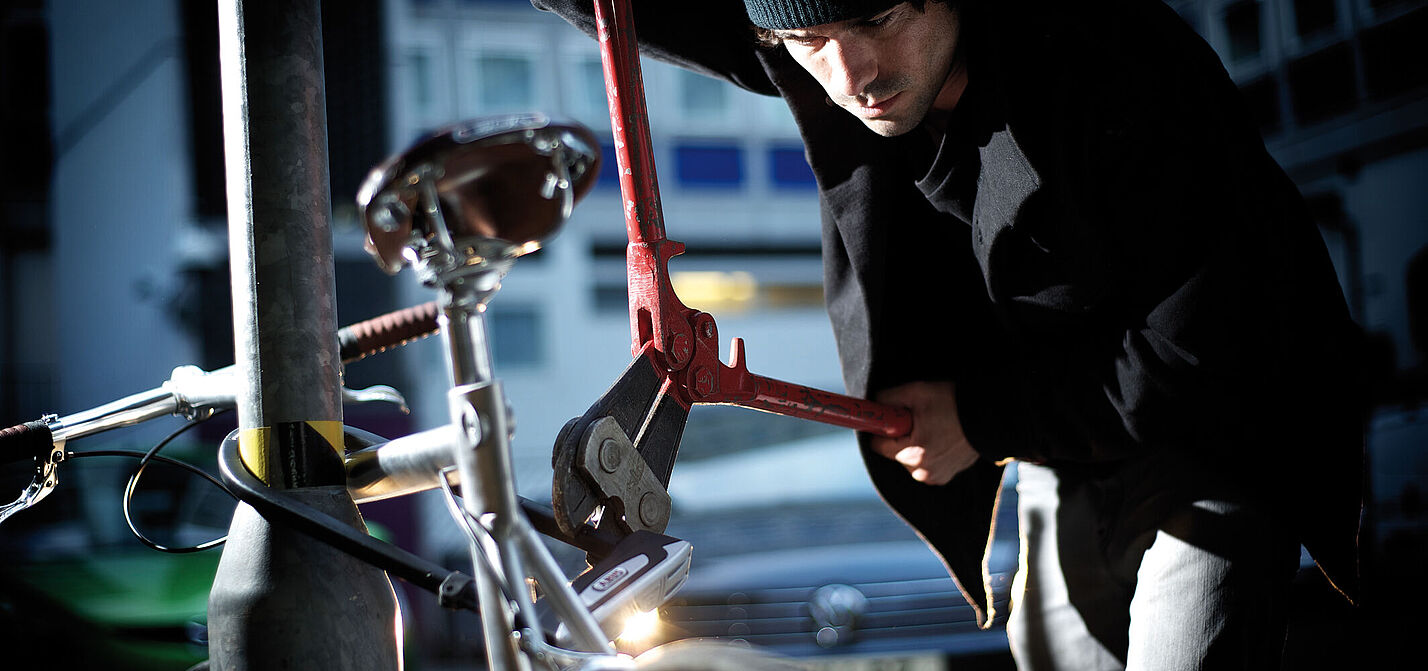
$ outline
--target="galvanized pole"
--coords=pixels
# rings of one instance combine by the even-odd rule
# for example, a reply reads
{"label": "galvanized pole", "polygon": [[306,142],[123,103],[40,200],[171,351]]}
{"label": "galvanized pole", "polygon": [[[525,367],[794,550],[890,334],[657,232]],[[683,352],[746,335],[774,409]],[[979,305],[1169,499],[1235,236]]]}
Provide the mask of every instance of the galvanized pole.
{"label": "galvanized pole", "polygon": [[[337,349],[322,48],[320,0],[219,0],[220,50],[236,352],[235,360],[246,386],[238,396],[240,447],[244,465],[270,486],[289,490],[309,504],[360,527],[361,518],[346,489],[342,458],[341,364]],[[270,525],[247,506],[238,507],[209,600],[210,661],[213,669],[400,669],[400,628],[394,593],[385,574],[298,533]]]}

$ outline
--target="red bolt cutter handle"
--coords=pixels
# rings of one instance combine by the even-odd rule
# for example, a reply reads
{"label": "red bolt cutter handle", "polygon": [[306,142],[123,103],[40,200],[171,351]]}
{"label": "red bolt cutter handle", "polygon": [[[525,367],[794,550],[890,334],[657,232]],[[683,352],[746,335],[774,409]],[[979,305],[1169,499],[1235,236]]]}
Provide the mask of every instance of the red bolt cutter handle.
{"label": "red bolt cutter handle", "polygon": [[627,268],[633,354],[638,354],[650,340],[671,370],[679,370],[686,362],[692,334],[688,322],[681,316],[685,308],[674,293],[667,270],[668,259],[683,252],[683,244],[666,239],[650,135],[634,23],[629,1],[596,0],[594,9],[610,114],[618,173],[628,237]]}
{"label": "red bolt cutter handle", "polygon": [[683,244],[666,239],[656,176],[630,0],[595,0],[594,7],[628,236],[627,270],[633,354],[638,356],[650,343],[654,362],[684,406],[700,403],[730,404],[892,436],[904,435],[911,429],[911,414],[904,409],[784,382],[749,373],[745,365],[742,341],[735,339],[730,367],[718,362],[717,328],[711,315],[686,308],[675,294],[667,270],[668,260],[684,251]]}
{"label": "red bolt cutter handle", "polygon": [[911,416],[909,410],[773,379],[748,372],[742,338],[734,338],[730,366],[720,366],[720,388],[696,402],[729,404],[836,425],[861,431],[893,437],[905,435],[911,430]]}

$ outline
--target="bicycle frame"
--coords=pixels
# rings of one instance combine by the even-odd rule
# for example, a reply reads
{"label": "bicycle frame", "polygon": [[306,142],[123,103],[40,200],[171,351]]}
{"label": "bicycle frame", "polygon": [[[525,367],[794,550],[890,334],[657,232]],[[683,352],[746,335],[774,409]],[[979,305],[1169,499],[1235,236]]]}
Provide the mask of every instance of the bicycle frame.
{"label": "bicycle frame", "polygon": [[510,632],[521,631],[521,640],[532,646],[543,640],[534,608],[517,606],[512,591],[531,577],[540,585],[571,632],[576,646],[583,651],[611,654],[615,651],[591,613],[585,609],[520,509],[514,489],[506,403],[500,382],[491,376],[480,306],[486,298],[448,283],[443,289],[444,319],[442,325],[454,382],[448,397],[451,418],[456,430],[455,467],[467,495],[463,499],[468,529],[478,529],[483,518],[490,518],[489,536],[477,533],[471,538],[473,563],[476,568],[482,625],[491,668],[522,669]]}

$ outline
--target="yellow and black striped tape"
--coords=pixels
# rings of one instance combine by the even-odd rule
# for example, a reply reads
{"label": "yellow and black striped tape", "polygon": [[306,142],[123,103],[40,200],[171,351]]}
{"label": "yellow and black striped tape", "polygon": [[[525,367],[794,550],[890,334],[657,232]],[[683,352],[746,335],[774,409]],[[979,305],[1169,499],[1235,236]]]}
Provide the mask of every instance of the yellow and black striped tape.
{"label": "yellow and black striped tape", "polygon": [[242,462],[251,473],[270,486],[285,488],[343,485],[346,479],[343,457],[343,425],[341,421],[316,420],[279,423],[273,426],[242,429],[239,434],[239,451]]}

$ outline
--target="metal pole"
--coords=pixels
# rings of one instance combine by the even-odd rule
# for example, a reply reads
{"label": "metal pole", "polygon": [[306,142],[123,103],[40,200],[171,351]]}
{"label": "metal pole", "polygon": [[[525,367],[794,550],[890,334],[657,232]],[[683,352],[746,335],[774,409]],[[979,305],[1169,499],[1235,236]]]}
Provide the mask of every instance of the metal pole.
{"label": "metal pole", "polygon": [[[244,386],[238,396],[240,451],[244,466],[271,487],[287,489],[311,505],[361,527],[361,517],[346,490],[342,457],[342,417],[330,213],[320,0],[219,0],[220,51],[237,369]],[[384,573],[301,534],[271,525],[247,506],[240,506],[234,518],[209,600],[210,659],[213,669],[400,669],[400,622],[392,587]]]}

